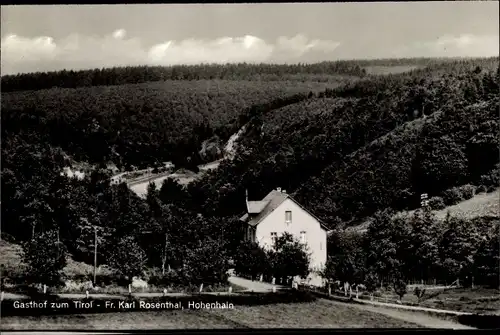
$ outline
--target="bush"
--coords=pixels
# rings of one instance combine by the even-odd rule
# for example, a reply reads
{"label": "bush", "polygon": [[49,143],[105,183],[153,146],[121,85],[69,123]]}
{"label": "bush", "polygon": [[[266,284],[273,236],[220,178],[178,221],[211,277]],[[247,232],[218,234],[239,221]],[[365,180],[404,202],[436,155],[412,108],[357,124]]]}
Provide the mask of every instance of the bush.
{"label": "bush", "polygon": [[118,270],[122,278],[123,277],[127,277],[130,283],[134,276],[140,276],[145,268],[147,257],[144,251],[137,242],[134,237],[124,237],[119,242],[114,245],[112,249],[110,247],[111,253],[107,263],[113,268]]}
{"label": "bush", "polygon": [[444,201],[443,198],[437,196],[429,199],[428,203],[430,208],[433,210],[440,210],[445,208],[446,206]]}
{"label": "bush", "polygon": [[43,284],[56,287],[64,285],[62,269],[66,266],[66,248],[58,239],[54,231],[49,231],[44,233],[36,235],[34,239],[23,244],[24,254],[23,261],[27,266],[27,282],[35,284]]}
{"label": "bush", "polygon": [[487,188],[487,193],[491,193],[495,191],[498,187],[498,185],[496,186],[492,185]]}
{"label": "bush", "polygon": [[487,192],[488,188],[487,186],[481,184],[477,187],[475,192],[476,194],[485,193]]}
{"label": "bush", "polygon": [[258,275],[266,273],[270,269],[269,259],[267,256],[266,251],[260,247],[257,243],[247,242],[246,241],[241,243],[235,255],[234,254],[235,271],[240,274],[243,274],[252,278],[256,278]]}
{"label": "bush", "polygon": [[0,240],[12,243],[16,243],[16,239],[11,235],[5,232],[0,232]]}
{"label": "bush", "polygon": [[306,278],[309,273],[309,258],[307,246],[302,244],[289,233],[285,233],[276,239],[274,249],[268,251],[267,254],[270,261],[270,271],[276,279],[282,282],[286,281],[286,278],[290,277],[299,276],[302,278]]}
{"label": "bush", "polygon": [[461,186],[458,188],[462,195],[462,199],[465,200],[471,199],[474,196],[476,187],[470,184],[466,184],[466,185]]}
{"label": "bush", "polygon": [[65,282],[65,286],[66,287],[62,288],[62,292],[84,292],[88,290],[90,290],[89,291],[93,289],[93,285],[91,281],[86,281],[82,282],[73,280],[68,280]]}
{"label": "bush", "polygon": [[366,285],[366,290],[370,295],[371,297],[376,296],[378,297],[377,292],[376,292],[379,281],[378,276],[374,273],[368,273],[364,281],[365,287]]}
{"label": "bush", "polygon": [[129,282],[129,281],[126,277],[118,274],[97,274],[96,279],[96,286],[101,287],[105,287],[110,285],[127,286]]}
{"label": "bush", "polygon": [[461,191],[458,187],[454,187],[452,188],[447,190],[442,193],[442,197],[444,202],[446,206],[450,206],[456,204],[461,201],[463,200]]}
{"label": "bush", "polygon": [[414,290],[414,294],[417,298],[419,303],[421,302],[421,300],[425,294],[426,291],[425,288],[420,288],[418,285]]}
{"label": "bush", "polygon": [[488,188],[494,188],[494,189],[498,187],[500,183],[500,170],[497,166],[495,169],[486,174],[481,176],[479,182],[480,184],[484,185]]}
{"label": "bush", "polygon": [[154,273],[149,274],[147,278],[148,285],[168,287],[170,286],[181,285],[185,281],[181,272],[177,270],[171,270],[164,273],[166,274],[162,274],[161,271],[154,271]]}
{"label": "bush", "polygon": [[183,260],[183,266],[179,273],[181,275],[183,283],[188,283],[194,285],[199,285],[203,283],[205,286],[213,284],[226,283],[228,278],[229,263],[228,265],[229,256],[223,245],[218,241],[211,238],[204,238],[206,239],[197,241],[198,244],[196,248],[187,253]]}
{"label": "bush", "polygon": [[394,289],[395,293],[399,296],[400,300],[401,301],[403,297],[407,292],[407,285],[405,281],[403,280],[396,280],[394,283]]}

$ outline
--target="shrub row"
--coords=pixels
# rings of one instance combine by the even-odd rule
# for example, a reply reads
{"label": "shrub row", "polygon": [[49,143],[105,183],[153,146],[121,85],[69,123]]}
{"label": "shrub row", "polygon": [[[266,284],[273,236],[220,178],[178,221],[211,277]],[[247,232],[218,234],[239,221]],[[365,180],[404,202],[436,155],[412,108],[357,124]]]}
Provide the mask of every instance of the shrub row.
{"label": "shrub row", "polygon": [[475,195],[476,187],[470,184],[466,184],[458,187],[454,187],[443,192],[441,195],[444,205],[449,206],[456,204],[462,201],[471,199]]}
{"label": "shrub row", "polygon": [[496,174],[498,172],[492,172],[491,174],[485,175],[481,177],[481,184],[478,186],[476,186],[469,184],[451,188],[441,193],[440,196],[435,196],[430,198],[428,204],[432,210],[442,210],[447,206],[451,206],[456,204],[462,201],[471,199],[475,194],[485,193],[489,193],[494,191],[498,188],[500,184],[500,180]]}

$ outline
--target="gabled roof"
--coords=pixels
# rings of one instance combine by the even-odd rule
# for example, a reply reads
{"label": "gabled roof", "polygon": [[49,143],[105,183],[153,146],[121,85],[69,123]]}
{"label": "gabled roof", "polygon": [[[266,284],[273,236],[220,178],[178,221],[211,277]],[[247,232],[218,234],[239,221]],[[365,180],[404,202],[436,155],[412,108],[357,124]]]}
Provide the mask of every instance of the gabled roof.
{"label": "gabled roof", "polygon": [[[249,213],[247,213],[240,218],[241,221],[245,221],[251,226],[255,227],[266,217],[283,203],[287,199],[291,200],[302,209],[318,221],[324,230],[329,231],[322,221],[301,205],[288,194],[277,190],[273,190],[261,201],[251,201],[247,202],[248,208]],[[255,211],[260,208],[258,206],[263,206],[259,211]]]}
{"label": "gabled roof", "polygon": [[257,214],[261,212],[267,204],[267,202],[265,201],[248,201],[247,204],[248,213],[253,214]]}

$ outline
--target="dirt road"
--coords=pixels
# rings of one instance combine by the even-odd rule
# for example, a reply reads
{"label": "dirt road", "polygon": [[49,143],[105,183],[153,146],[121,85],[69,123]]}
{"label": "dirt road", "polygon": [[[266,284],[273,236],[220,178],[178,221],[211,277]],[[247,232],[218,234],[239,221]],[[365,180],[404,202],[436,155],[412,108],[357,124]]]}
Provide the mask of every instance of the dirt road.
{"label": "dirt road", "polygon": [[[231,276],[228,280],[230,283],[239,286],[248,288],[247,289],[247,291],[260,292],[268,292],[272,291],[273,285],[269,283],[257,281],[253,281],[243,278],[239,277]],[[275,285],[277,290],[283,289],[285,287],[280,285],[279,285]]]}
{"label": "dirt road", "polygon": [[[466,326],[455,322],[438,318],[427,314],[423,312],[409,311],[405,311],[389,308],[378,306],[374,306],[359,304],[348,304],[362,310],[385,315],[393,318],[417,324],[427,328],[452,329],[475,329],[475,328]],[[331,304],[338,305],[345,305],[346,303],[328,300]]]}

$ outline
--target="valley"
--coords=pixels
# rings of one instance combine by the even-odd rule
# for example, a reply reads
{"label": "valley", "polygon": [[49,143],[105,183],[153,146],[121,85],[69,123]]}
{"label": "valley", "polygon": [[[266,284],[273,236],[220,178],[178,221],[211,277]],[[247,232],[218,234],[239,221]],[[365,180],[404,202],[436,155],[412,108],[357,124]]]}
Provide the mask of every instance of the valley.
{"label": "valley", "polygon": [[[422,306],[441,304],[428,292],[418,298],[411,283],[433,282],[444,287],[458,280],[465,291],[479,286],[487,292],[498,289],[498,247],[494,244],[500,225],[498,206],[500,175],[498,152],[498,58],[456,60],[428,60],[344,61],[302,65],[237,65],[214,77],[223,66],[163,68],[120,68],[64,73],[37,74],[2,77],[2,147],[2,268],[3,288],[10,294],[39,294],[44,286],[56,294],[126,294],[130,284],[145,283],[153,295],[165,289],[176,294],[229,289],[228,272],[235,269],[245,278],[263,276],[262,286],[272,286],[270,277],[284,282],[304,271],[308,258],[299,241],[289,240],[293,248],[267,251],[246,240],[241,216],[249,213],[248,201],[269,204],[262,200],[272,191],[290,195],[327,228],[326,262],[318,272],[324,282],[365,287],[362,292]],[[254,327],[260,319],[277,326],[297,325],[294,320],[280,322],[263,314],[278,313],[275,307],[244,307],[236,312],[183,315],[187,321],[234,325],[238,318],[244,327]],[[303,322],[354,327],[346,316],[357,312],[365,327],[379,325],[371,307],[361,310],[346,306],[331,315],[319,313]],[[423,320],[412,324],[396,317],[381,323],[396,326],[424,326]],[[97,327],[103,321],[84,316],[88,327]],[[44,323],[49,327],[59,327],[65,317]],[[312,310],[327,303],[319,301],[303,307]],[[94,78],[91,86],[81,84],[81,78]],[[299,305],[285,304],[295,316]],[[20,321],[13,316],[9,324],[17,328]],[[167,314],[156,313],[151,320]]]}

